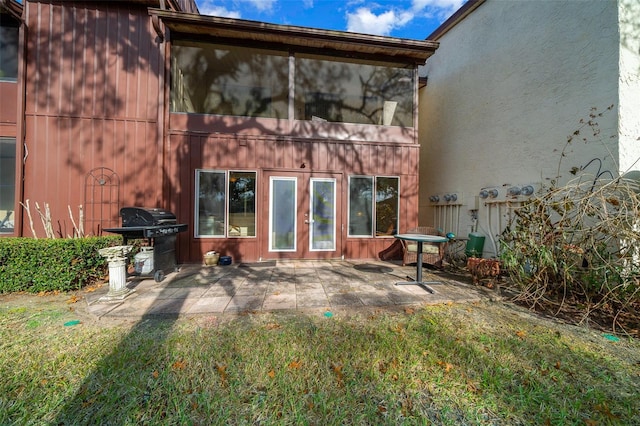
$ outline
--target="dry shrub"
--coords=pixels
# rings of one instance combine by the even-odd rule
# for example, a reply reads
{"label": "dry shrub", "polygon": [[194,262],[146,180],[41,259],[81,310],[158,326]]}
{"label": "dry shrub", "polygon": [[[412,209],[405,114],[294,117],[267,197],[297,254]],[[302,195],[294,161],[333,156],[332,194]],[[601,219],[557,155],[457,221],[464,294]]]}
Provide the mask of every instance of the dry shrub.
{"label": "dry shrub", "polygon": [[[515,299],[533,308],[545,310],[557,314],[570,312],[579,321],[607,318],[613,327],[637,334],[640,302],[640,182],[638,178],[614,176],[609,172],[592,175],[584,172],[586,167],[569,169],[575,178],[562,186],[557,185],[557,179],[552,180],[550,186],[539,191],[538,195],[518,209],[502,237],[501,258],[511,283],[515,284],[518,294]],[[592,129],[594,137],[599,134],[594,118],[601,115],[592,111],[590,120],[583,124]],[[580,137],[577,130],[567,141],[568,147],[574,137]],[[566,154],[563,149],[560,162]]]}
{"label": "dry shrub", "polygon": [[640,274],[640,251],[637,245],[640,235],[640,201],[637,184],[620,178],[606,183],[573,182],[563,187],[552,188],[542,195],[533,199],[515,212],[516,220],[503,236],[502,260],[512,279],[520,288],[519,300],[527,302],[532,306],[559,300],[563,303],[569,300],[583,304],[587,310],[613,303],[620,308],[631,302],[638,302],[638,294]]}

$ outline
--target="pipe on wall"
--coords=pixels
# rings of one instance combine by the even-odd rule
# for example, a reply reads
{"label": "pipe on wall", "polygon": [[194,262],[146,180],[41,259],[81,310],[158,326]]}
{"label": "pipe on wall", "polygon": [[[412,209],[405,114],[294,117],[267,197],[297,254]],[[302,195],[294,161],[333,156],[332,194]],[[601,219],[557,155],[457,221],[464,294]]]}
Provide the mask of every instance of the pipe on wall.
{"label": "pipe on wall", "polygon": [[434,205],[434,219],[433,226],[437,229],[439,229],[445,233],[453,232],[456,236],[459,232],[461,204],[448,204],[444,205]]}

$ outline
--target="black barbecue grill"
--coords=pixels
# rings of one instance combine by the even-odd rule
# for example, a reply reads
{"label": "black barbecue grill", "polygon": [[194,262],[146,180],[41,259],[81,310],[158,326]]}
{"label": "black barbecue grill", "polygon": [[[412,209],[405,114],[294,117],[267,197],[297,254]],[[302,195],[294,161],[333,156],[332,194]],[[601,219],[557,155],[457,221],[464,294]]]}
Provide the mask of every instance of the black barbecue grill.
{"label": "black barbecue grill", "polygon": [[156,282],[161,282],[166,274],[177,270],[177,263],[175,255],[175,247],[176,235],[187,230],[187,224],[178,224],[174,214],[165,210],[156,208],[124,207],[119,210],[122,221],[122,227],[116,228],[105,228],[104,231],[122,235],[124,246],[132,239],[147,239],[149,246],[153,246],[153,276]]}

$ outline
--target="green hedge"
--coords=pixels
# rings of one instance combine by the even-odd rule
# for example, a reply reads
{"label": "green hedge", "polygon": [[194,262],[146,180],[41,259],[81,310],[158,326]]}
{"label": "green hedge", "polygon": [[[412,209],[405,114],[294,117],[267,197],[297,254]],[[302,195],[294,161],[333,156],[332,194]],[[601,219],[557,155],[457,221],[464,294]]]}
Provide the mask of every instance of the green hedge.
{"label": "green hedge", "polygon": [[34,293],[45,291],[62,291],[77,290],[97,279],[107,275],[107,261],[97,252],[101,248],[121,244],[121,236],[109,236],[107,237],[93,237],[69,239],[0,238],[0,293],[7,293],[24,291]]}

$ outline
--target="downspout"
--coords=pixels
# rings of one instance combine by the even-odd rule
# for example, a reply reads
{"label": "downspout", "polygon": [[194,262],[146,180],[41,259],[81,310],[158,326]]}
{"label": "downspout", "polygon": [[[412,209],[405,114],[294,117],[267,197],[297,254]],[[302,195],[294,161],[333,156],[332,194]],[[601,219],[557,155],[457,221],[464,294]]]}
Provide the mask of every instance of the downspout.
{"label": "downspout", "polygon": [[165,35],[166,29],[156,14],[151,17],[158,20],[159,29],[158,33],[160,46],[158,46],[161,58],[160,62],[160,66],[158,70],[159,96],[157,121],[158,143],[159,152],[158,159],[158,181],[160,185],[157,195],[157,205],[160,205],[167,209],[172,209],[168,204],[170,192],[166,187],[168,186],[166,173],[168,149],[169,149],[168,131],[169,115],[168,109],[169,101],[169,91],[168,87],[170,64],[170,46]]}

